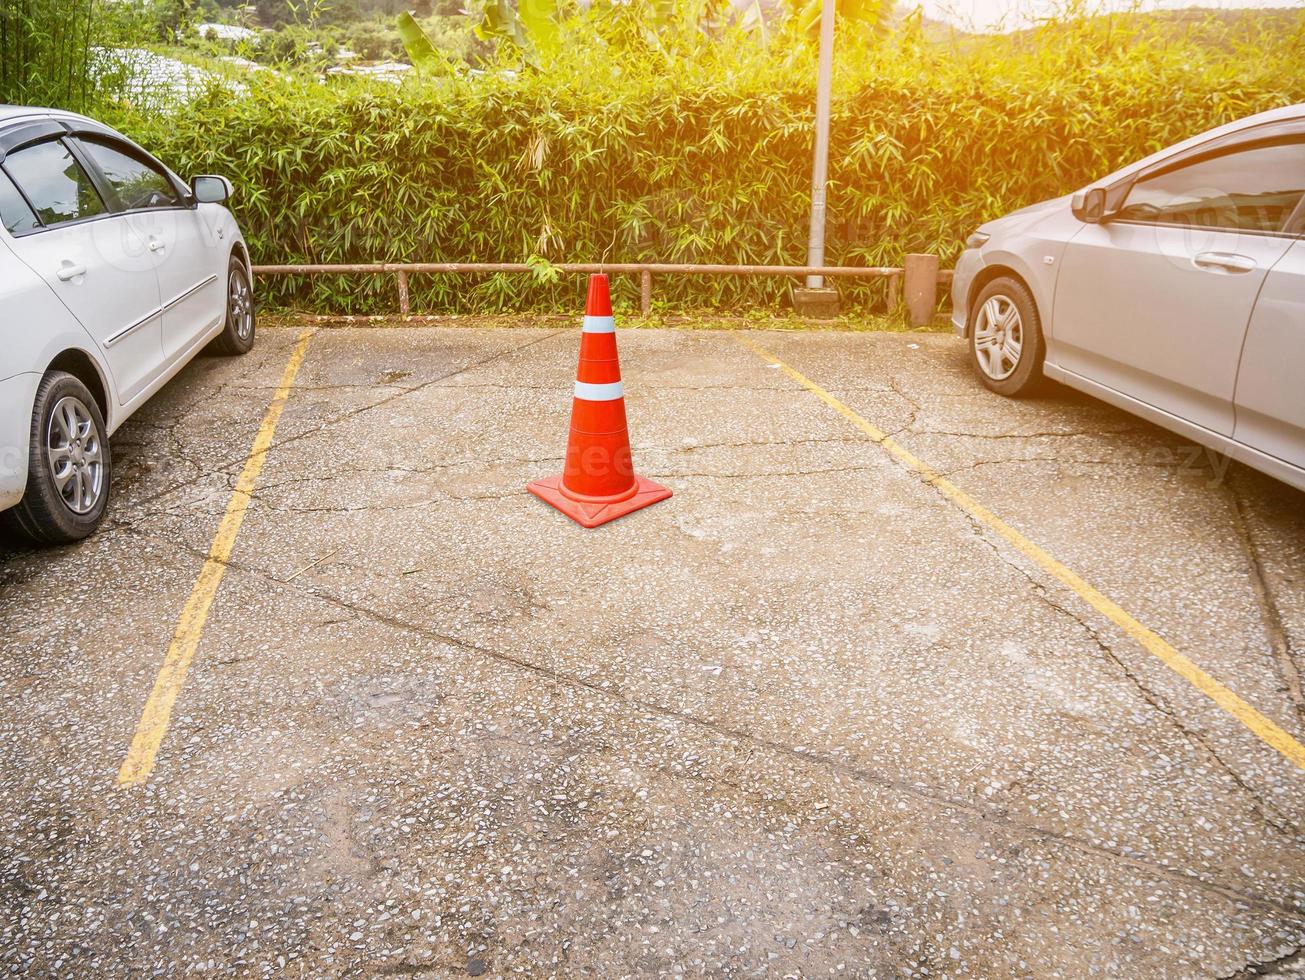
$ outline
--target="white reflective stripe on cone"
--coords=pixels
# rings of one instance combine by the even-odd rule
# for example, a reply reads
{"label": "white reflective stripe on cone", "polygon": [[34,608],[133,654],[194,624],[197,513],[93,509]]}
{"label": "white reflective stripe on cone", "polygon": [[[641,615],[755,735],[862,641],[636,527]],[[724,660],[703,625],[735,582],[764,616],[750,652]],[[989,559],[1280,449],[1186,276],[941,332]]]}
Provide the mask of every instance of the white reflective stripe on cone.
{"label": "white reflective stripe on cone", "polygon": [[602,401],[615,400],[623,397],[622,383],[619,381],[612,383],[598,384],[575,381],[575,397],[580,399],[594,401]]}
{"label": "white reflective stripe on cone", "polygon": [[614,333],[615,329],[614,316],[597,316],[585,315],[582,324],[582,331],[593,333]]}

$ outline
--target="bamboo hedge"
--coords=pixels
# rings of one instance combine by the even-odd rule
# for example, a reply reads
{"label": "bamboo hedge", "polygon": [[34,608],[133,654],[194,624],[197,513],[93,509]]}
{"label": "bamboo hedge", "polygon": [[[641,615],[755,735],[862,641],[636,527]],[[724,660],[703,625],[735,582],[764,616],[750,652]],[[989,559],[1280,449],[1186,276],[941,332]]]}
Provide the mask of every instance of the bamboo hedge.
{"label": "bamboo hedge", "polygon": [[[804,263],[815,58],[804,43],[760,45],[735,39],[691,39],[692,51],[631,52],[600,36],[568,40],[563,54],[547,69],[421,80],[397,88],[380,83],[255,76],[243,94],[216,87],[194,104],[160,116],[113,103],[107,116],[183,174],[222,172],[239,187],[234,206],[258,262],[471,261],[642,261]],[[884,39],[841,38],[833,109],[827,257],[831,264],[896,265],[908,251],[935,251],[947,265],[981,221],[1074,189],[1122,164],[1219,123],[1305,98],[1305,14],[1268,17],[1257,29],[1217,19],[1182,27],[1143,18],[1093,18],[1014,37],[930,39],[908,29]],[[551,278],[543,263],[540,276],[412,277],[414,311],[574,310],[580,284]],[[324,277],[265,281],[261,292],[275,306],[362,313],[394,311],[393,280]],[[792,284],[775,280],[682,278],[658,281],[656,299],[676,308],[739,309],[782,305]],[[882,285],[839,284],[855,305],[882,302]],[[637,282],[616,283],[619,301],[637,303]]]}
{"label": "bamboo hedge", "polygon": [[89,67],[92,38],[92,0],[0,0],[0,103],[54,105],[81,108],[90,86]]}

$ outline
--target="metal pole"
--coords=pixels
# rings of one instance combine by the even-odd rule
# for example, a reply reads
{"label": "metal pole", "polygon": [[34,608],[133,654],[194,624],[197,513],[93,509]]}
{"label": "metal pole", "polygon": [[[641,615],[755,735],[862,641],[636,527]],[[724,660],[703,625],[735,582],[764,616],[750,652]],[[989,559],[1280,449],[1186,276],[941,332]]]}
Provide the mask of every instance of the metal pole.
{"label": "metal pole", "polygon": [[[823,266],[824,257],[827,175],[835,11],[835,0],[823,0],[822,4],[813,167],[811,213],[807,265],[812,266]],[[823,287],[823,276],[809,275],[806,282],[808,288],[817,289]]]}
{"label": "metal pole", "polygon": [[[556,263],[553,268],[566,273],[592,273],[596,272],[662,275],[681,275],[799,276],[818,275],[833,277],[883,278],[902,274],[901,267],[742,265],[667,263],[609,263]],[[408,263],[311,264],[291,265],[254,265],[254,275],[391,274],[399,272],[433,274],[533,273],[535,268],[525,263],[485,263],[467,262],[425,263]],[[939,275],[950,275],[947,270]]]}
{"label": "metal pole", "polygon": [[410,304],[408,275],[406,271],[401,270],[396,273],[400,313],[405,316],[410,313]]}

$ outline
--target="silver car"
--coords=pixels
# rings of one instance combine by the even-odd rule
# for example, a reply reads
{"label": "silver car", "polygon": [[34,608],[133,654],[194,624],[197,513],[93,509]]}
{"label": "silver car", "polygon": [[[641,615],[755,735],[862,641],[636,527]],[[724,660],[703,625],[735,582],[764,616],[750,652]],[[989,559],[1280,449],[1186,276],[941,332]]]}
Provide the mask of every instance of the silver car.
{"label": "silver car", "polygon": [[1204,133],[1132,164],[1067,197],[1037,204],[983,225],[970,237],[956,267],[952,288],[954,328],[968,340],[973,367],[985,386],[1008,397],[1029,393],[1044,376],[1105,400],[1305,491],[1305,104],[1260,114]]}

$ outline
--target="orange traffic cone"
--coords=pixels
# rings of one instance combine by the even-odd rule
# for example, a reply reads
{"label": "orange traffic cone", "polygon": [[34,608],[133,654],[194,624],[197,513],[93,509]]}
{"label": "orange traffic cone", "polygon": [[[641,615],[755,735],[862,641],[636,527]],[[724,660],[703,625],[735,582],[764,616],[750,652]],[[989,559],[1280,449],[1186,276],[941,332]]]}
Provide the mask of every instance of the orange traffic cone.
{"label": "orange traffic cone", "polygon": [[670,489],[635,475],[633,470],[607,275],[595,274],[590,276],[564,472],[559,476],[531,482],[526,489],[583,526],[592,528],[672,496]]}

